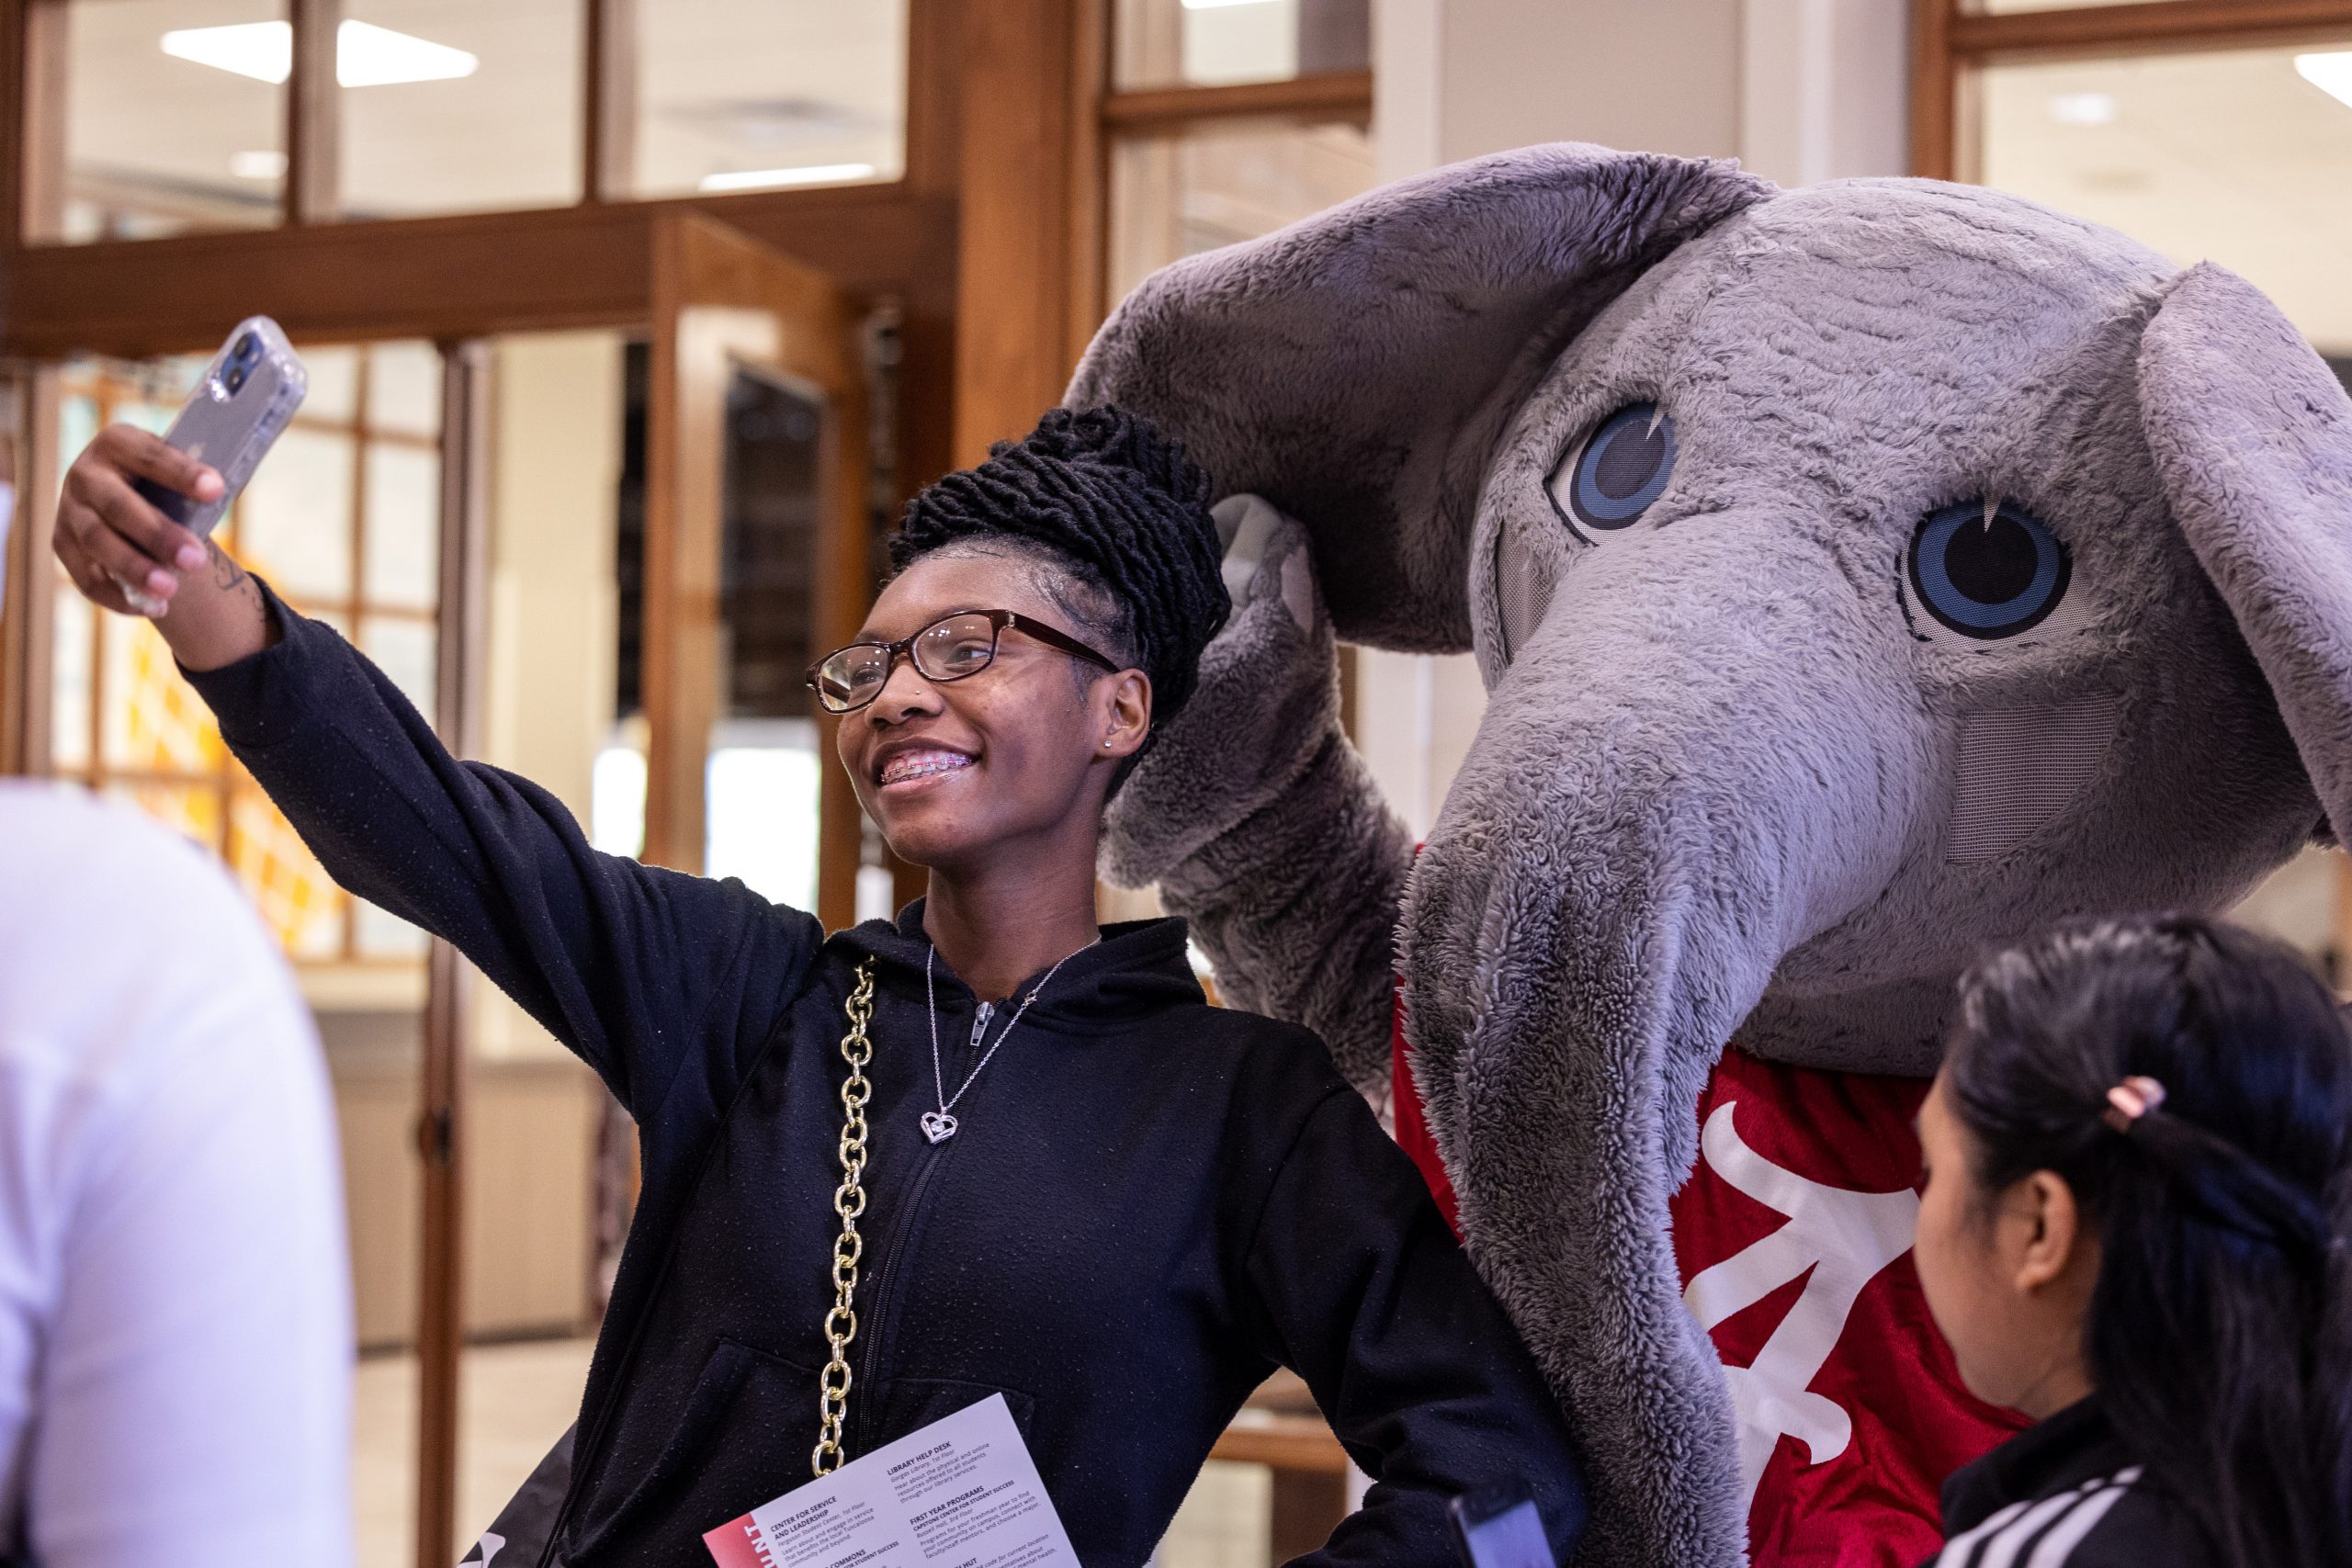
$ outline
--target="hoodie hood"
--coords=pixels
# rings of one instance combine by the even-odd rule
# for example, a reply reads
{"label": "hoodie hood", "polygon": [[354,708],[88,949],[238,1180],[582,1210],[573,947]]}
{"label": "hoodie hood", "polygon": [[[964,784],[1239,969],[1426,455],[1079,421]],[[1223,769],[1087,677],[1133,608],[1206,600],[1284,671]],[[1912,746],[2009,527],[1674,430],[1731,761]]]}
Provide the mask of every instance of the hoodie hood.
{"label": "hoodie hood", "polygon": [[[1166,918],[1103,925],[1099,942],[1069,956],[1023,1021],[1069,1033],[1129,1021],[1174,1006],[1204,1004],[1207,998],[1192,969],[1188,953],[1188,927],[1182,919]],[[870,956],[877,960],[876,988],[922,1005],[925,963],[933,947],[922,925],[926,901],[919,898],[904,908],[895,920],[873,919],[838,932],[830,940],[857,959]],[[977,1001],[968,985],[942,960],[932,975],[940,1003],[951,1010],[968,1010]],[[1041,969],[1014,988],[1015,997],[1035,988],[1047,971]]]}

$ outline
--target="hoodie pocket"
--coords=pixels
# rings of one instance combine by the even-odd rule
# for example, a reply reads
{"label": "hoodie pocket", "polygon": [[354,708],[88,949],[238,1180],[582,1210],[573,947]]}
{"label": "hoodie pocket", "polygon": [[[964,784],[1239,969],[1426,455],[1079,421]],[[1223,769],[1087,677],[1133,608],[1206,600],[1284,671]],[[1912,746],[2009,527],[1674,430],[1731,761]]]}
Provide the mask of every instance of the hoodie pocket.
{"label": "hoodie pocket", "polygon": [[722,1336],[715,1341],[677,1422],[651,1464],[632,1483],[619,1476],[609,1477],[612,1487],[628,1487],[618,1503],[581,1522],[567,1542],[566,1558],[582,1561],[650,1530],[659,1536],[634,1544],[673,1553],[685,1541],[700,1555],[699,1536],[811,1479],[808,1457],[817,1438],[817,1371]]}
{"label": "hoodie pocket", "polygon": [[910,1435],[929,1425],[1001,1393],[1024,1444],[1034,1444],[1032,1427],[1035,1401],[1030,1394],[989,1382],[903,1376],[882,1381],[873,1392],[880,1422],[876,1429],[888,1433],[888,1441]]}

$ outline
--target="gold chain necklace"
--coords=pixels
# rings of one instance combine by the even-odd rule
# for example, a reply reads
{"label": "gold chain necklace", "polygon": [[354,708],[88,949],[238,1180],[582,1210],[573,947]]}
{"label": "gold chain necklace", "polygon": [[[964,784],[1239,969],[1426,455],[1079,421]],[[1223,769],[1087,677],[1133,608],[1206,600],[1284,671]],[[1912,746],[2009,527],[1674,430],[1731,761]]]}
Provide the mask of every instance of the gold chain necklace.
{"label": "gold chain necklace", "polygon": [[865,1165],[867,1126],[865,1109],[873,1092],[865,1070],[873,1055],[866,1030],[873,1012],[874,964],[870,958],[858,967],[855,984],[845,1006],[850,1026],[839,1047],[850,1069],[840,1093],[845,1115],[838,1150],[843,1176],[833,1201],[843,1225],[831,1261],[836,1301],[822,1321],[832,1356],[820,1376],[820,1437],[812,1453],[812,1473],[820,1478],[839,1468],[846,1457],[842,1441],[853,1374],[846,1353],[858,1330],[854,1298],[863,1243],[857,1225],[865,1203],[862,1179]]}

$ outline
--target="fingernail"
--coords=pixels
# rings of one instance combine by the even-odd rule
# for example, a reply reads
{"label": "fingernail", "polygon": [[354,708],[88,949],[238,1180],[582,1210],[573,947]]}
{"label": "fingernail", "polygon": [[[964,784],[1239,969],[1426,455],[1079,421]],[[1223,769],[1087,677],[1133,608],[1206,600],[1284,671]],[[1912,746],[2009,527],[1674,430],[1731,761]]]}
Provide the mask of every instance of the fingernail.
{"label": "fingernail", "polygon": [[206,469],[199,477],[198,482],[198,488],[203,493],[203,498],[208,499],[220,493],[223,484],[221,478],[216,471]]}
{"label": "fingernail", "polygon": [[176,588],[177,579],[171,573],[159,568],[150,571],[146,579],[146,589],[157,597],[168,597]]}
{"label": "fingernail", "polygon": [[193,543],[181,545],[175,557],[175,563],[184,570],[192,571],[200,569],[205,563],[208,558],[204,549]]}

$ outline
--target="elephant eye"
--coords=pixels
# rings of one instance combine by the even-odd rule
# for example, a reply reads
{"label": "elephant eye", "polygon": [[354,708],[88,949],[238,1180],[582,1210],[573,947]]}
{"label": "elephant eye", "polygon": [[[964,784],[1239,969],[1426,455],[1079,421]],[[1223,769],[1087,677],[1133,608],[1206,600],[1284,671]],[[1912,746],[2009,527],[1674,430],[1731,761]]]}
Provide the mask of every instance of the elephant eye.
{"label": "elephant eye", "polygon": [[1907,575],[1919,603],[1939,625],[1964,637],[1986,642],[2014,637],[2041,623],[2064,598],[2070,576],[2069,553],[2049,527],[2033,516],[2006,502],[1990,509],[1981,499],[1940,509],[1922,520],[1911,543]]}
{"label": "elephant eye", "polygon": [[1676,451],[1674,422],[1653,402],[1641,402],[1621,409],[1597,425],[1558,462],[1546,485],[1555,513],[1580,536],[1622,530],[1634,523],[1663,492],[1671,475]]}

